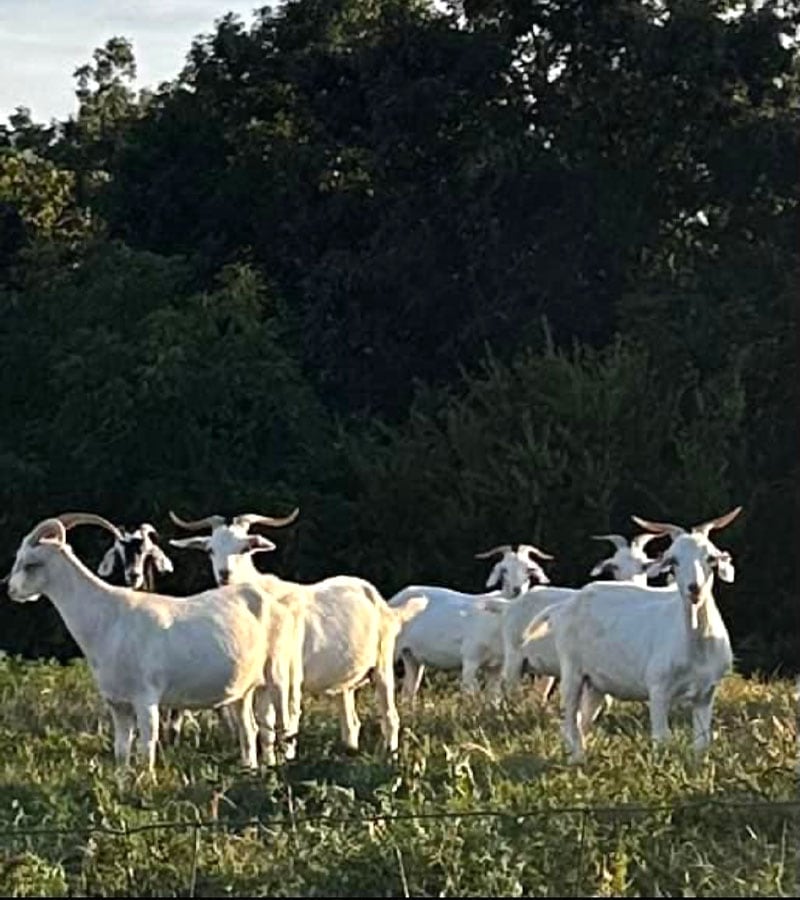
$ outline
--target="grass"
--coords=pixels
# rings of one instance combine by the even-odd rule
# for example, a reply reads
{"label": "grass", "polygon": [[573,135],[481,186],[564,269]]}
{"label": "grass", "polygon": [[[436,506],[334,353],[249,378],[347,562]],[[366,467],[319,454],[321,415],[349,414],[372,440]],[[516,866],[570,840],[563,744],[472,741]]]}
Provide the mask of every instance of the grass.
{"label": "grass", "polygon": [[[198,728],[186,727],[183,746],[160,753],[155,784],[139,770],[114,769],[111,728],[83,660],[67,665],[0,660],[0,893],[6,896],[554,896],[796,896],[797,844],[797,776],[796,689],[792,681],[725,679],[717,699],[714,745],[703,763],[691,756],[688,714],[677,714],[672,745],[658,755],[650,748],[646,706],[618,703],[597,725],[583,767],[568,766],[561,741],[557,705],[544,709],[534,692],[527,689],[516,704],[493,709],[482,698],[463,698],[451,677],[427,673],[416,713],[401,708],[401,752],[397,762],[386,761],[379,752],[380,734],[369,687],[359,693],[363,751],[351,757],[341,750],[334,701],[306,698],[298,762],[254,776],[240,770],[236,747],[212,715],[200,714]],[[161,828],[162,823],[199,822],[208,826]]]}

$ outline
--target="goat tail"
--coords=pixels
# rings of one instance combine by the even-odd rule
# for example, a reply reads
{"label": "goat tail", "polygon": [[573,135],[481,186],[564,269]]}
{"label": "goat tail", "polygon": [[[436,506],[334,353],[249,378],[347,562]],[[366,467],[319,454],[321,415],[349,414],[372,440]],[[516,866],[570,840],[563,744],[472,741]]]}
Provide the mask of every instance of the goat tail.
{"label": "goat tail", "polygon": [[388,608],[392,616],[400,627],[420,614],[427,606],[429,601],[427,596],[420,594],[406,598],[402,604]]}
{"label": "goat tail", "polygon": [[362,580],[362,586],[367,597],[376,608],[381,608],[386,606],[387,602],[379,590],[372,584],[366,580]]}
{"label": "goat tail", "polygon": [[525,630],[524,641],[528,641],[537,640],[546,636],[551,633],[552,627],[552,622],[551,618],[553,610],[548,607],[535,616],[531,621]]}

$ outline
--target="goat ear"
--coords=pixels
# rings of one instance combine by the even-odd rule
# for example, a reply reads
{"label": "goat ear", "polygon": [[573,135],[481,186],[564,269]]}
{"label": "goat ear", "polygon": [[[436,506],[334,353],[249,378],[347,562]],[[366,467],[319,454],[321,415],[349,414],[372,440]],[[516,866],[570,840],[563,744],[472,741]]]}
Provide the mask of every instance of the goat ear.
{"label": "goat ear", "polygon": [[182,539],[169,539],[169,545],[186,549],[208,550],[208,538],[196,536]]}
{"label": "goat ear", "polygon": [[159,547],[154,546],[151,552],[152,559],[157,571],[161,573],[167,573],[175,571],[171,560],[169,558]]}
{"label": "goat ear", "polygon": [[729,553],[723,552],[715,559],[715,568],[720,579],[728,583],[732,583],[735,579],[735,568],[733,564],[732,559]]}
{"label": "goat ear", "polygon": [[254,534],[247,537],[250,552],[261,552],[274,551],[278,546],[267,538],[261,535]]}
{"label": "goat ear", "polygon": [[609,560],[602,560],[595,565],[591,570],[589,574],[593,577],[601,574],[607,566],[609,564]]}
{"label": "goat ear", "polygon": [[107,577],[112,574],[114,563],[114,558],[116,550],[116,546],[112,546],[106,553],[99,564],[97,571],[101,577]]}
{"label": "goat ear", "polygon": [[528,568],[527,573],[529,582],[533,582],[533,584],[546,585],[551,583],[549,578],[542,568],[537,566],[536,568]]}
{"label": "goat ear", "polygon": [[669,557],[663,555],[653,560],[646,566],[645,571],[648,578],[653,578],[663,573],[664,571],[669,569]]}
{"label": "goat ear", "polygon": [[496,563],[489,575],[486,582],[486,587],[491,587],[495,585],[499,582],[500,578],[501,570],[501,563]]}

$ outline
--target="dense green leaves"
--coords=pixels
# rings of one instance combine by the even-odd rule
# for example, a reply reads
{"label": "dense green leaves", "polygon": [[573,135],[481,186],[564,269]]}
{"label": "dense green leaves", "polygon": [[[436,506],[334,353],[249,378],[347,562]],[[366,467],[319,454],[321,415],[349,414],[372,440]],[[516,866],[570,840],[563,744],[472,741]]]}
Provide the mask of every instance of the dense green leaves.
{"label": "dense green leaves", "polygon": [[[742,666],[788,666],[793,579],[791,485],[797,474],[791,301],[796,274],[798,56],[790,40],[800,15],[795,3],[734,10],[734,4],[477,0],[445,11],[417,0],[300,0],[258,13],[251,27],[228,15],[195,41],[176,80],[136,96],[130,86],[136,63],[127,39],[113,36],[76,75],[78,113],[66,122],[37,125],[21,105],[0,136],[0,352],[5,371],[0,449],[4,557],[38,517],[77,505],[128,521],[146,517],[165,527],[169,507],[188,515],[301,507],[301,518],[268,562],[303,580],[346,569],[375,579],[385,592],[432,578],[478,590],[486,577],[471,555],[497,541],[533,541],[556,552],[555,580],[579,584],[593,560],[588,535],[609,529],[631,532],[630,513],[690,523],[742,502],[746,514],[721,542],[736,552],[737,579],[724,598]],[[207,581],[209,572],[181,558],[171,587],[184,591]],[[12,646],[35,651],[58,641],[41,633],[16,633]]]}

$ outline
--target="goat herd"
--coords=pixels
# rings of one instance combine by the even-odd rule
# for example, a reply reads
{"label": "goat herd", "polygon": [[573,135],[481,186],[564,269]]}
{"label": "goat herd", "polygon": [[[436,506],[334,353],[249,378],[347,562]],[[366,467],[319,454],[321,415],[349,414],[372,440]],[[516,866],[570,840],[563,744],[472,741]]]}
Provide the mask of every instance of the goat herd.
{"label": "goat herd", "polygon": [[[286,759],[296,758],[302,693],[337,695],[343,743],[357,750],[361,725],[355,707],[355,690],[370,681],[375,691],[385,749],[392,754],[398,749],[399,721],[395,699],[395,664],[403,660],[403,696],[413,705],[425,667],[461,671],[464,690],[475,691],[482,671],[493,700],[514,689],[524,670],[550,678],[546,697],[559,679],[563,710],[563,734],[574,762],[583,759],[584,740],[601,709],[612,698],[648,701],[653,741],[669,737],[668,713],[676,701],[691,704],[695,749],[702,750],[709,744],[716,686],[732,665],[730,638],[713,596],[714,575],[732,583],[735,574],[730,554],[713,545],[709,532],[727,526],[742,511],[739,507],[690,529],[632,517],[644,531],[630,542],[618,535],[594,536],[614,543],[615,553],[592,568],[591,575],[606,578],[577,589],[552,586],[538,561],[554,558],[531,545],[494,547],[477,558],[498,558],[486,582],[488,593],[470,594],[439,587],[411,585],[386,601],[371,583],[356,576],[334,576],[312,584],[293,582],[257,570],[252,555],[277,548],[271,539],[249,532],[252,525],[285,526],[297,519],[298,509],[283,519],[252,514],[184,521],[170,511],[173,523],[191,532],[210,528],[210,534],[169,540],[172,546],[201,550],[208,555],[218,587],[182,598],[155,592],[154,576],[174,568],[150,524],[129,532],[92,513],[67,513],[40,522],[21,542],[7,584],[8,597],[21,604],[45,595],[53,602],[86,659],[113,719],[115,758],[120,765],[129,763],[135,726],[150,770],[154,768],[157,739],[179,739],[183,710],[216,708],[238,737],[243,765],[255,769],[259,743],[264,764],[275,765],[278,735]],[[67,531],[81,523],[104,527],[116,539],[94,573],[78,559],[67,541]],[[660,535],[671,540],[666,550],[652,560],[644,553],[647,542]],[[667,586],[649,586],[647,581],[666,574]]]}

